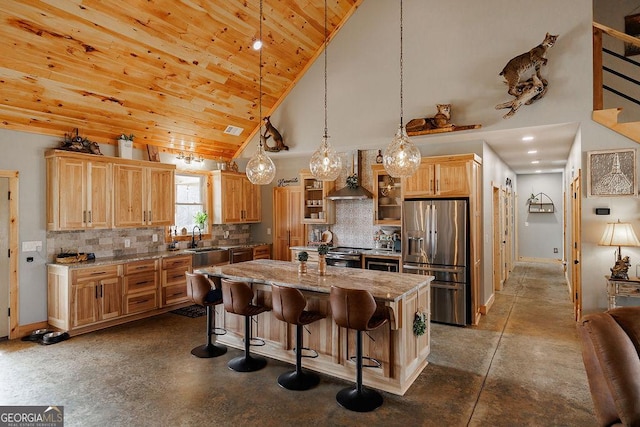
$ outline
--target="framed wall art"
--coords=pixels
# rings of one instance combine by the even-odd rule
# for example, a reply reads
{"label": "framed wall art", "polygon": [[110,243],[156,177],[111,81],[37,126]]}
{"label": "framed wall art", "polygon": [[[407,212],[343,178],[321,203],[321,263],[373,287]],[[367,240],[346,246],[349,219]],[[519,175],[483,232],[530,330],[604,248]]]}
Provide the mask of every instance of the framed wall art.
{"label": "framed wall art", "polygon": [[636,167],[636,149],[619,149],[617,150],[591,151],[586,154],[588,155],[587,164],[588,169],[587,176],[587,197],[632,196],[636,196],[637,192]]}
{"label": "framed wall art", "polygon": [[[625,32],[626,34],[636,38],[640,38],[640,14],[635,14],[633,15],[625,16]],[[624,56],[628,57],[640,54],[640,47],[637,46],[631,43],[624,42]]]}

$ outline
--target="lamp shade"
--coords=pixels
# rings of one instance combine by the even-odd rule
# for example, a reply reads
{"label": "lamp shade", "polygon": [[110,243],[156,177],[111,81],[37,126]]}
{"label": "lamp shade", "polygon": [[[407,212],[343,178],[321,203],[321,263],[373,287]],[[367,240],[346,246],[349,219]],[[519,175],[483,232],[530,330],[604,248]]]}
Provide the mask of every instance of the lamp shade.
{"label": "lamp shade", "polygon": [[598,245],[607,246],[640,246],[640,242],[637,237],[630,223],[622,223],[619,221],[615,223],[608,223],[606,227],[603,235]]}

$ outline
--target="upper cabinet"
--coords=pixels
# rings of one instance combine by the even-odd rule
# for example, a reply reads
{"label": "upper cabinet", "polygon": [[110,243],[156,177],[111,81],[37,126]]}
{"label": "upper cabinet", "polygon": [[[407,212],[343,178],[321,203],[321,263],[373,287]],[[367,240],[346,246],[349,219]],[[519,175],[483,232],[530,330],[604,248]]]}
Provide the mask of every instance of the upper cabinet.
{"label": "upper cabinet", "polygon": [[259,186],[252,184],[244,174],[228,171],[213,171],[212,176],[213,224],[220,224],[247,223],[256,223],[261,222],[261,194]]}
{"label": "upper cabinet", "polygon": [[95,228],[111,228],[111,202],[111,164],[95,158],[90,159],[57,157],[47,157],[46,161],[48,178],[47,183],[47,230],[73,230]]}
{"label": "upper cabinet", "polygon": [[421,164],[417,172],[411,176],[403,180],[403,186],[402,190],[404,198],[419,197],[439,197],[470,196],[474,188],[472,184],[473,172],[472,174],[473,165],[479,163],[479,157],[474,154],[428,157],[422,158]]}
{"label": "upper cabinet", "polygon": [[164,226],[173,224],[174,212],[174,165],[124,159],[58,150],[50,150],[46,153],[47,177],[47,230],[76,230],[119,227]]}
{"label": "upper cabinet", "polygon": [[372,165],[373,187],[374,213],[374,224],[380,225],[401,226],[402,187],[401,180],[393,178],[389,175],[381,164]]}
{"label": "upper cabinet", "polygon": [[335,223],[335,212],[334,201],[326,199],[327,195],[335,189],[335,182],[317,181],[309,171],[300,171],[300,180],[303,192],[302,203],[302,224],[331,224]]}
{"label": "upper cabinet", "polygon": [[173,225],[174,219],[174,168],[164,168],[160,166],[143,166],[116,164],[114,168],[114,187],[115,209],[114,222],[116,227],[163,226]]}

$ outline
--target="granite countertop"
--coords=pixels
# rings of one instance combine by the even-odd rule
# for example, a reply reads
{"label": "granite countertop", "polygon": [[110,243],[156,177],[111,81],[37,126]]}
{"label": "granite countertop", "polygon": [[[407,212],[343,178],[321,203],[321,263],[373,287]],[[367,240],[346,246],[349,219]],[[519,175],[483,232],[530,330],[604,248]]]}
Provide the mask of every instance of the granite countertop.
{"label": "granite countertop", "polygon": [[427,285],[433,280],[433,276],[427,276],[403,273],[377,271],[362,269],[327,266],[327,276],[318,276],[316,268],[309,268],[307,274],[298,274],[298,263],[262,259],[234,264],[210,267],[200,269],[196,271],[206,274],[232,279],[264,284],[275,284],[293,287],[303,290],[324,293],[329,293],[332,285],[345,288],[358,289],[365,289],[371,292],[376,299],[383,301],[390,301],[397,302],[405,296]]}
{"label": "granite countertop", "polygon": [[71,268],[83,268],[95,266],[101,266],[125,263],[145,260],[165,258],[183,255],[191,255],[193,254],[186,249],[181,249],[177,250],[170,250],[158,252],[126,255],[115,257],[110,257],[98,258],[94,260],[83,261],[74,263],[59,263],[55,262],[47,263],[49,265],[61,266]]}

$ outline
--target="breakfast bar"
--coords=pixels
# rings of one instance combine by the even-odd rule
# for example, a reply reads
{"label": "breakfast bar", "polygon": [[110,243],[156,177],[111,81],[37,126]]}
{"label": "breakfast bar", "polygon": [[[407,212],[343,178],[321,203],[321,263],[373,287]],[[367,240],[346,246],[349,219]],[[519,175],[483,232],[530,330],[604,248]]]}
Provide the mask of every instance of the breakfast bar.
{"label": "breakfast bar", "polygon": [[[297,263],[269,260],[256,260],[234,264],[204,268],[197,271],[213,277],[218,277],[248,282],[252,285],[256,303],[271,307],[271,284],[297,288],[302,291],[307,300],[307,308],[327,314],[326,318],[308,325],[309,333],[304,335],[304,347],[312,349],[319,355],[315,358],[305,358],[303,364],[305,368],[351,381],[355,375],[355,364],[349,360],[355,353],[355,331],[338,327],[332,319],[329,298],[331,286],[355,289],[365,289],[370,291],[377,303],[388,308],[391,319],[387,324],[369,333],[370,339],[365,336],[362,355],[377,359],[381,364],[381,368],[368,368],[364,370],[363,381],[365,385],[399,395],[403,395],[427,364],[430,347],[429,309],[431,276],[384,272],[360,269],[350,269],[327,266],[327,275],[319,276],[316,268],[309,268],[307,273],[299,275]],[[252,347],[252,352],[295,364],[295,327],[280,321],[269,311],[256,316],[251,335],[264,339],[265,345]],[[227,329],[227,334],[218,336],[218,342],[237,348],[243,349],[244,319],[236,315],[226,313],[222,305],[216,307],[216,326]],[[413,326],[416,313],[424,313],[426,325],[423,335],[414,335]]]}

